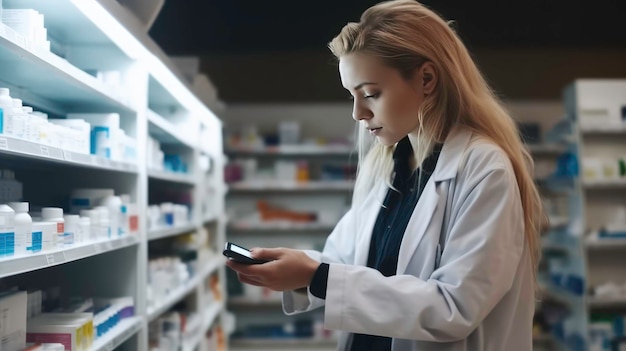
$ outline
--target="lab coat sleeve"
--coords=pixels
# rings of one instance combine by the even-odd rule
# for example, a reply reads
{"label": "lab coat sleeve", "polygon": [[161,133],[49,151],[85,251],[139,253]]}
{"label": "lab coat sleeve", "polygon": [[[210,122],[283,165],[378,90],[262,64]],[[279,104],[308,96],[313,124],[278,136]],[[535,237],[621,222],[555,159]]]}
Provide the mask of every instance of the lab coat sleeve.
{"label": "lab coat sleeve", "polygon": [[460,177],[468,177],[464,186],[456,189],[461,196],[457,202],[454,222],[449,224],[449,233],[439,266],[426,281],[411,275],[399,275],[385,277],[375,270],[351,265],[335,264],[330,265],[325,311],[325,328],[358,333],[380,335],[397,338],[439,342],[451,342],[466,338],[483,320],[511,287],[524,248],[523,214],[516,180],[509,164],[499,164],[495,166],[491,163],[486,167],[476,167]]}
{"label": "lab coat sleeve", "polygon": [[[355,244],[354,237],[355,233],[354,222],[354,210],[350,209],[341,219],[327,239],[324,249],[322,253],[310,250],[304,251],[308,256],[318,261],[328,263],[349,263],[353,261]],[[324,305],[325,301],[311,294],[308,289],[299,290],[285,291],[282,295],[282,303],[284,313],[290,315],[309,311],[320,307]]]}

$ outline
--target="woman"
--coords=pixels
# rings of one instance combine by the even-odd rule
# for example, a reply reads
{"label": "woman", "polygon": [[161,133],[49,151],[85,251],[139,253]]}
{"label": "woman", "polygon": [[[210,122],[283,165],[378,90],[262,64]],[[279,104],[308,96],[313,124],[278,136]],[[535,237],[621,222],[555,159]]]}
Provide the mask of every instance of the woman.
{"label": "woman", "polygon": [[[329,237],[322,253],[278,248],[256,248],[252,257],[273,261],[258,265],[246,265],[228,262],[228,266],[237,271],[241,282],[283,291],[283,309],[288,315],[324,306],[325,328],[343,331],[339,350],[531,350],[536,266],[539,259],[538,234],[541,216],[541,201],[532,179],[532,160],[524,148],[515,124],[491,91],[462,43],[443,19],[413,0],[398,0],[381,3],[365,11],[359,23],[348,23],[328,46],[338,59],[341,82],[354,98],[353,118],[359,122],[360,145],[372,144],[367,151],[361,145],[359,168],[351,210],[343,217]],[[375,136],[375,142],[368,141],[367,134]]]}

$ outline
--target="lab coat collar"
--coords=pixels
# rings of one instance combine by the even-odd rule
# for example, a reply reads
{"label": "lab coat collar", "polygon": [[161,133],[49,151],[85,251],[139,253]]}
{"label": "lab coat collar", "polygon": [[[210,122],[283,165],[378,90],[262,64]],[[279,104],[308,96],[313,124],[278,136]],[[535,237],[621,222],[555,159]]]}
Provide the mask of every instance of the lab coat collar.
{"label": "lab coat collar", "polygon": [[441,189],[436,186],[439,182],[455,178],[460,167],[461,160],[469,142],[472,134],[470,130],[465,128],[456,127],[450,132],[445,141],[433,174],[425,186],[424,190],[417,203],[407,227],[400,249],[397,266],[397,274],[404,274],[420,242],[428,230],[432,223],[442,223],[444,212],[446,205],[447,196],[445,187]]}
{"label": "lab coat collar", "polygon": [[431,177],[437,182],[449,179],[455,178],[460,167],[460,162],[470,140],[472,133],[467,127],[456,127],[451,130],[446,138],[435,169]]}
{"label": "lab coat collar", "polygon": [[[399,274],[405,271],[408,264],[408,260],[412,255],[425,232],[440,201],[435,184],[441,181],[455,178],[464,152],[472,134],[468,128],[455,127],[448,135],[445,141],[436,166],[419,200],[409,223],[409,227],[414,229],[411,235],[404,236],[398,263],[398,270]],[[382,203],[389,186],[383,182],[379,182],[365,200],[361,208],[356,214],[358,223],[357,232],[364,234],[358,236],[355,255],[355,264],[366,265],[368,257],[372,231]],[[421,216],[414,216],[418,212]]]}

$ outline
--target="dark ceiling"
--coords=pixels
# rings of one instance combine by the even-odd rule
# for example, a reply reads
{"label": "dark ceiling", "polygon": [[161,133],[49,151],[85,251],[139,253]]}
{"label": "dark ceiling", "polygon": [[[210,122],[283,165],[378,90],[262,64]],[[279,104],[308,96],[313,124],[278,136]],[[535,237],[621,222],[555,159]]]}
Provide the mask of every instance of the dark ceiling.
{"label": "dark ceiling", "polygon": [[[223,100],[227,102],[260,102],[330,100],[345,99],[345,93],[337,83],[336,67],[328,64],[331,59],[325,44],[349,21],[357,21],[363,10],[377,2],[369,0],[319,0],[315,1],[251,0],[166,0],[164,6],[149,33],[168,55],[193,55],[203,57],[203,69],[216,84]],[[568,0],[523,1],[491,0],[444,0],[438,1],[424,0],[423,3],[434,9],[448,20],[454,20],[457,32],[472,51],[487,50],[568,50],[582,53],[595,50],[626,50],[626,0],[598,0],[591,2]],[[312,83],[301,89],[292,89],[294,81]],[[276,89],[269,89],[267,82],[275,82]],[[544,58],[538,55],[536,66],[540,66]]]}
{"label": "dark ceiling", "polygon": [[[151,31],[153,37],[169,54],[242,53],[310,49],[322,48],[341,28],[347,21],[357,21],[363,10],[377,2],[369,0],[266,1],[250,0],[167,0]],[[447,0],[443,1],[422,1],[448,19],[455,21],[457,30],[469,46],[473,47],[602,46],[626,46],[626,0],[599,0],[591,2],[568,0],[487,1]]]}

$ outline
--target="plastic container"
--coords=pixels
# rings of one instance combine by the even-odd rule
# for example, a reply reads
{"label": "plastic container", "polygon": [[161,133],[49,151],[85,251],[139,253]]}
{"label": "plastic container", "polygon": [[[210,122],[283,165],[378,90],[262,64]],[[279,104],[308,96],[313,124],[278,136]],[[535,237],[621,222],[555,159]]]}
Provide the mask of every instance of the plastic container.
{"label": "plastic container", "polygon": [[113,189],[82,188],[84,189],[75,189],[71,192],[70,199],[70,213],[78,213],[82,210],[86,210],[91,209],[98,205],[103,199],[109,196],[114,196],[115,194]]}
{"label": "plastic container", "polygon": [[92,240],[91,231],[91,221],[89,217],[80,217],[79,223],[81,240],[84,241],[88,241]]}
{"label": "plastic container", "polygon": [[22,99],[12,99],[13,107],[11,117],[11,123],[10,121],[11,127],[12,135],[19,138],[24,138],[25,126],[26,122],[25,117],[23,110]]}
{"label": "plastic container", "polygon": [[27,248],[32,245],[32,219],[28,212],[29,210],[29,202],[12,202],[8,204],[15,212],[14,222],[15,224],[15,255],[26,255],[28,252]]}
{"label": "plastic container", "polygon": [[65,223],[65,235],[71,237],[74,243],[83,242],[82,235],[80,228],[80,215],[68,214],[63,216]]}
{"label": "plastic container", "polygon": [[121,223],[122,207],[123,204],[121,198],[118,196],[108,196],[100,202],[100,205],[108,208],[108,212],[111,230],[111,237],[118,237],[122,235],[123,231],[121,227]]}
{"label": "plastic container", "polygon": [[65,235],[65,223],[63,215],[63,209],[54,207],[44,207],[41,213],[43,221],[48,222],[54,222],[57,224],[56,233],[56,242],[58,246],[67,245],[73,244],[73,238],[70,239],[69,237]]}
{"label": "plastic container", "polygon": [[15,255],[15,225],[14,220],[15,216],[15,212],[9,205],[2,204],[0,207],[0,257],[11,256]]}
{"label": "plastic container", "polygon": [[104,158],[111,159],[112,147],[117,141],[114,136],[114,130],[120,129],[120,116],[116,113],[111,113],[107,114],[68,114],[66,119],[82,119],[91,125],[91,154],[93,154]]}
{"label": "plastic container", "polygon": [[110,220],[110,216],[108,207],[104,206],[98,206],[93,209],[99,212],[98,217],[97,227],[98,233],[98,237],[102,239],[108,239],[112,238],[112,233]]}
{"label": "plastic container", "polygon": [[13,105],[12,99],[10,96],[10,92],[8,88],[0,88],[0,134],[12,134],[11,120]]}
{"label": "plastic container", "polygon": [[80,210],[81,222],[81,229],[83,233],[83,239],[94,240],[100,240],[99,223],[100,212],[92,209],[90,210]]}
{"label": "plastic container", "polygon": [[[56,227],[56,223],[50,222],[33,222],[31,235],[32,243],[28,250],[33,253],[51,249],[51,239],[53,234]],[[50,228],[50,224],[53,224],[54,226]]]}

